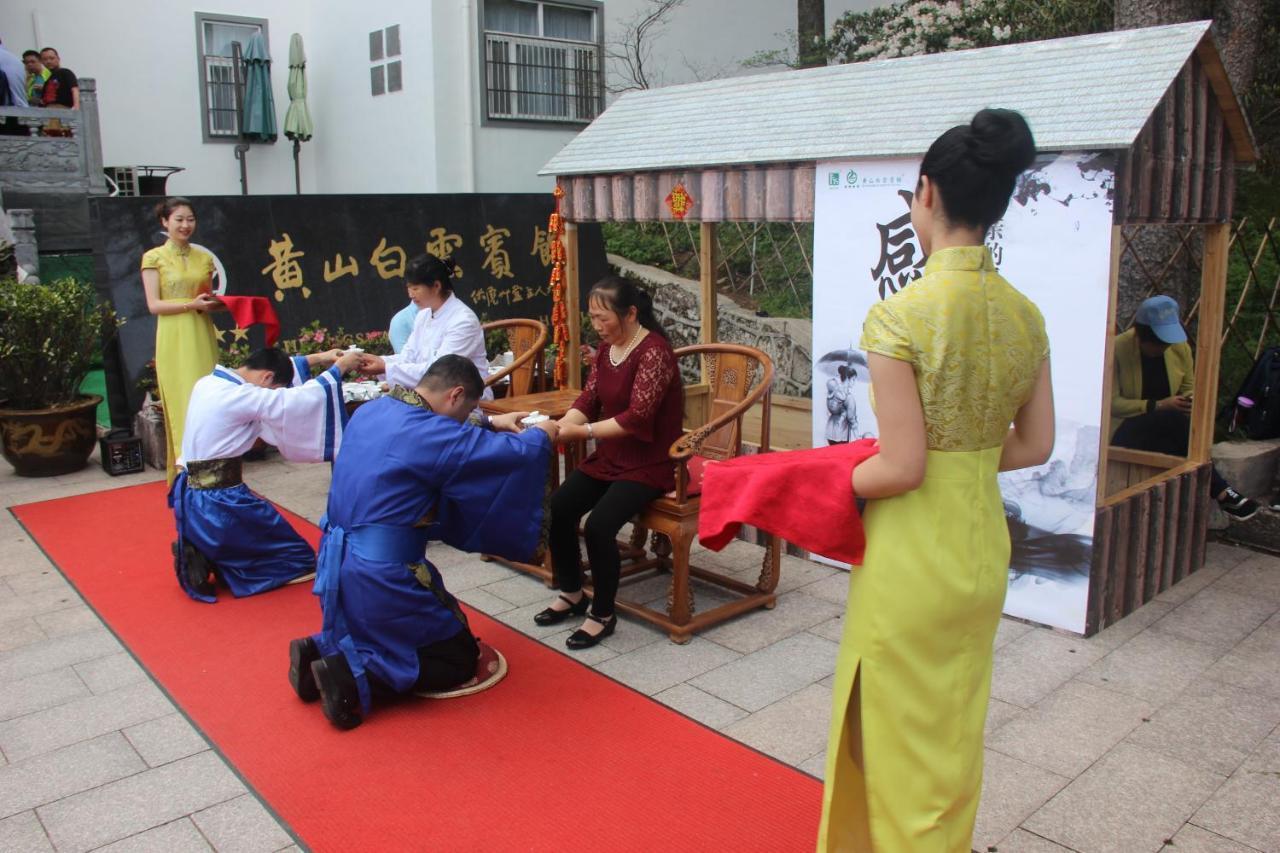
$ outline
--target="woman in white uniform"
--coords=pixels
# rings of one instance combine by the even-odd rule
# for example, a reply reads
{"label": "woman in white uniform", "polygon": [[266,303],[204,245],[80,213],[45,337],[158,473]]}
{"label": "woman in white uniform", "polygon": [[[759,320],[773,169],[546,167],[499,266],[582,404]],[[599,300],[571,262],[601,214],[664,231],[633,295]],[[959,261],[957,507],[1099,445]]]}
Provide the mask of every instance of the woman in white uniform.
{"label": "woman in white uniform", "polygon": [[[415,319],[412,331],[402,351],[398,354],[383,356],[365,355],[361,361],[360,372],[366,375],[380,376],[389,384],[411,389],[416,386],[434,361],[446,354],[461,355],[474,363],[483,377],[490,375],[481,323],[475,313],[454,294],[452,284],[456,263],[450,258],[441,259],[431,255],[421,255],[410,261],[406,271],[406,285],[409,298],[420,309]],[[492,399],[492,393],[486,388],[484,399]]]}

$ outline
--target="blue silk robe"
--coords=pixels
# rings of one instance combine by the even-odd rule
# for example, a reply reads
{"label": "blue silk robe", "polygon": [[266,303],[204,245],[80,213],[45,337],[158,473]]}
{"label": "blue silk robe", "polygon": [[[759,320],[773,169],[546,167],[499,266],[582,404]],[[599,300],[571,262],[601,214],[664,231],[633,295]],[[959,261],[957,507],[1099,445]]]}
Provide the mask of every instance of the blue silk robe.
{"label": "blue silk robe", "polygon": [[408,692],[419,678],[418,649],[467,630],[464,616],[435,567],[423,556],[428,539],[439,540],[464,551],[480,551],[518,560],[529,559],[537,548],[551,448],[548,435],[534,428],[520,434],[497,433],[449,419],[417,404],[410,392],[397,391],[362,406],[352,417],[343,436],[343,452],[335,462],[318,562],[315,592],[321,599],[323,630],[313,638],[325,656],[343,652],[356,678],[364,711],[370,711],[368,673],[398,692]]}

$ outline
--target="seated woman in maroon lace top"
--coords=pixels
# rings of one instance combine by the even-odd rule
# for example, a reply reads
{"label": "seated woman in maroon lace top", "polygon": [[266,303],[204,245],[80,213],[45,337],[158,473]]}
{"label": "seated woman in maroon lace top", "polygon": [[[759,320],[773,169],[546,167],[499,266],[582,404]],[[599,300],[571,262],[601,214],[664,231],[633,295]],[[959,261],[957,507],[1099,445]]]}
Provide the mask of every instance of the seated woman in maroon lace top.
{"label": "seated woman in maroon lace top", "polygon": [[[621,561],[617,541],[618,530],[654,499],[674,488],[674,466],[668,456],[669,448],[683,431],[683,388],[672,347],[655,318],[649,295],[626,279],[608,276],[594,286],[589,295],[589,317],[601,340],[585,389],[560,422],[560,441],[595,439],[596,449],[551,496],[549,545],[559,597],[534,617],[538,625],[551,625],[586,613],[586,622],[565,641],[570,649],[590,648],[612,633],[616,626],[614,603],[618,587]],[[579,520],[589,511],[584,535],[594,586],[590,609],[583,592],[578,541]]]}

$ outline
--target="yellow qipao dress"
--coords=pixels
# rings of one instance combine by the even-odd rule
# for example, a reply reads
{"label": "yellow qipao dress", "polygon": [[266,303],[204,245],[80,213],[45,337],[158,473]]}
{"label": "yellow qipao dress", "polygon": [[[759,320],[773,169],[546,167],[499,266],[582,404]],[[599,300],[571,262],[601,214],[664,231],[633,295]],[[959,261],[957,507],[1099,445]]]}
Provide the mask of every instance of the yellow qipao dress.
{"label": "yellow qipao dress", "polygon": [[845,627],[837,665],[819,850],[902,853],[969,851],[981,787],[984,723],[989,698],[994,637],[1006,593],[1010,543],[997,476],[1002,446],[1015,413],[1029,398],[1048,347],[1043,317],[1030,301],[999,276],[985,246],[942,249],[929,258],[922,279],[872,308],[864,324],[862,348],[913,365],[926,424],[927,462],[924,483],[915,491],[868,503],[864,519],[867,541],[864,564],[851,572]]}
{"label": "yellow qipao dress", "polygon": [[[175,475],[175,460],[180,451],[189,397],[195,383],[215,369],[219,356],[213,323],[206,313],[190,312],[157,316],[155,355],[157,381],[163,409],[166,434],[168,480],[172,482]],[[211,293],[214,261],[208,253],[190,246],[182,248],[169,239],[165,244],[147,251],[142,258],[141,269],[156,269],[159,274],[159,297],[164,302],[188,302],[201,293]]]}

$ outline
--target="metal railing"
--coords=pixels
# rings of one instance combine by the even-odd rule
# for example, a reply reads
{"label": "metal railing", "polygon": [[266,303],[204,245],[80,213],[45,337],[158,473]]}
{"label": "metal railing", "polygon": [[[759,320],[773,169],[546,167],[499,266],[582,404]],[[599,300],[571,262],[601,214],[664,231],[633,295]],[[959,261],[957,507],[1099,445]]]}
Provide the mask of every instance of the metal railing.
{"label": "metal railing", "polygon": [[585,123],[595,118],[603,108],[603,79],[599,46],[592,43],[530,37],[499,33],[485,33],[485,79],[488,117],[492,119],[516,119],[538,121]]}

